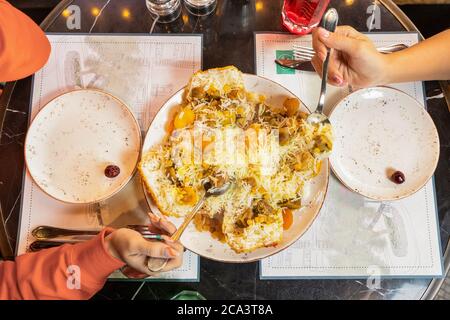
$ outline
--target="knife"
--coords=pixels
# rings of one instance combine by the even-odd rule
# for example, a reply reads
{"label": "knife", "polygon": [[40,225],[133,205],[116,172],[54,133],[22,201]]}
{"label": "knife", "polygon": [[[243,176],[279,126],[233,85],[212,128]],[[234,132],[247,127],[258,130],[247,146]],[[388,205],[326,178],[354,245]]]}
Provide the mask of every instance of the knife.
{"label": "knife", "polygon": [[315,72],[315,70],[311,62],[311,61],[298,60],[290,59],[276,59],[275,62],[276,63],[281,66],[286,68],[298,70],[302,71]]}

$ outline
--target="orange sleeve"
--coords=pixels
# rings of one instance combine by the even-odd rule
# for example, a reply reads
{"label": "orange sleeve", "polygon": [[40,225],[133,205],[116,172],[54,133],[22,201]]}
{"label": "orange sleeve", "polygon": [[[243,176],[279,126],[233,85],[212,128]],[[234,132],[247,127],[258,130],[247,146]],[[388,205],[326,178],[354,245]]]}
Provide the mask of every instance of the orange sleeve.
{"label": "orange sleeve", "polygon": [[44,33],[31,19],[4,0],[0,0],[0,82],[16,80],[29,76],[41,68],[46,62],[50,54],[50,44]]}
{"label": "orange sleeve", "polygon": [[108,276],[115,270],[125,265],[123,262],[111,256],[106,249],[104,239],[107,234],[114,230],[107,228],[92,240],[73,245],[65,245],[60,247],[43,250],[39,252],[24,254],[16,258],[15,262],[9,261],[0,263],[0,299],[4,300],[31,299],[87,299],[91,297],[102,288]]}

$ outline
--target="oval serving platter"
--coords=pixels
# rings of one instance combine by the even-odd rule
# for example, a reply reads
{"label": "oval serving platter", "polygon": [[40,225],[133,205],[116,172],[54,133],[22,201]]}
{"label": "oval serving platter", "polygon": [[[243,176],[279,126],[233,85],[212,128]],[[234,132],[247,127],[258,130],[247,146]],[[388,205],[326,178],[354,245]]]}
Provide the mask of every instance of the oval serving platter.
{"label": "oval serving platter", "polygon": [[[323,203],[328,186],[329,172],[328,160],[324,160],[320,173],[309,183],[309,188],[305,189],[305,195],[302,201],[304,205],[300,210],[294,211],[294,220],[292,225],[289,229],[284,231],[282,242],[273,247],[261,248],[249,253],[236,253],[226,244],[212,238],[209,232],[199,232],[192,222],[182,236],[181,241],[186,248],[206,258],[222,262],[239,263],[250,262],[264,258],[279,252],[288,247],[301,237],[307,230],[317,216]],[[167,134],[167,125],[172,119],[174,113],[183,99],[183,89],[173,95],[161,108],[155,117],[148,130],[143,146],[142,154],[163,141]],[[244,74],[245,87],[247,91],[263,94],[267,97],[267,103],[276,106],[282,105],[286,97],[296,97],[289,90],[277,83],[262,77],[248,74]],[[161,214],[154,202],[143,186],[149,206],[154,213]],[[177,227],[182,223],[183,218],[168,217]],[[309,112],[302,102],[302,111]]]}

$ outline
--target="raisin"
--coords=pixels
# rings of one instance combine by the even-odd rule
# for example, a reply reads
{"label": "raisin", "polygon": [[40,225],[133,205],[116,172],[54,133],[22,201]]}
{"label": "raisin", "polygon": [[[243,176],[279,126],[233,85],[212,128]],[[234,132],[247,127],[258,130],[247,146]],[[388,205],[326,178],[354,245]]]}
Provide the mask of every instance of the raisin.
{"label": "raisin", "polygon": [[405,175],[400,171],[395,171],[392,175],[391,177],[394,183],[401,184],[405,182]]}
{"label": "raisin", "polygon": [[104,172],[105,176],[109,178],[113,178],[117,177],[120,173],[120,168],[118,166],[114,165],[109,165],[105,168]]}

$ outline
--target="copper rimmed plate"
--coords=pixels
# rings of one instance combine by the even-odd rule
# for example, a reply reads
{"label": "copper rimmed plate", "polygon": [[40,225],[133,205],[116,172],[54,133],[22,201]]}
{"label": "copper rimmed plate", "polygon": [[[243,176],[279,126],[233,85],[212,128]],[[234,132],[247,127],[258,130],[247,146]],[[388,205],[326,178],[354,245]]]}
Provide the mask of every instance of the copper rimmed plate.
{"label": "copper rimmed plate", "polygon": [[[25,159],[29,173],[38,186],[49,195],[58,200],[70,203],[91,203],[104,200],[119,191],[130,179],[135,169],[140,154],[141,140],[139,125],[130,110],[123,102],[111,95],[98,90],[88,89],[72,91],[59,96],[48,103],[35,117],[27,133],[25,145]],[[107,165],[117,165],[120,169],[120,174],[114,178],[105,177],[104,171]]]}
{"label": "copper rimmed plate", "polygon": [[[290,246],[304,234],[317,216],[324,200],[328,186],[329,172],[328,160],[325,160],[319,174],[309,184],[305,191],[305,195],[302,200],[303,208],[294,212],[294,220],[292,226],[284,232],[282,242],[273,247],[261,248],[246,254],[239,254],[235,252],[226,244],[212,238],[209,232],[198,232],[192,222],[181,237],[181,241],[186,248],[206,258],[223,262],[242,263],[258,260],[274,254]],[[183,89],[173,95],[161,108],[155,117],[148,130],[143,146],[143,154],[153,146],[161,143],[167,134],[168,123],[172,121],[173,115],[182,101]],[[266,95],[268,104],[279,106],[284,102],[285,98],[294,96],[291,92],[279,84],[265,78],[244,73],[245,88],[250,91]],[[161,214],[150,195],[145,194],[151,209],[154,213]],[[178,227],[184,219],[179,218],[168,217]],[[302,104],[303,111],[310,113],[307,108]]]}
{"label": "copper rimmed plate", "polygon": [[[330,120],[333,125],[335,140],[330,162],[333,171],[341,182],[351,190],[372,199],[381,200],[394,200],[406,197],[421,189],[432,176],[436,168],[439,157],[439,137],[434,123],[424,107],[412,97],[398,90],[387,87],[377,87],[358,90],[349,95],[337,104],[331,113]],[[405,182],[401,184],[396,184],[391,177],[395,171],[401,171],[405,176]]]}

